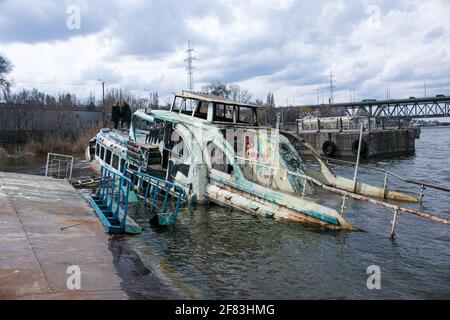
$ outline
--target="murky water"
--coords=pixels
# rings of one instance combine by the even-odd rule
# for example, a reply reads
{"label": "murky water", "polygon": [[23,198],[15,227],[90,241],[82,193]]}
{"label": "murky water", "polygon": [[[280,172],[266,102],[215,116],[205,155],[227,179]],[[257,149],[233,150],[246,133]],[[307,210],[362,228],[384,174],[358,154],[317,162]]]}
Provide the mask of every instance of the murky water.
{"label": "murky water", "polygon": [[[357,233],[321,231],[295,224],[254,217],[217,206],[200,206],[190,211],[181,212],[176,230],[152,227],[142,220],[144,231],[142,235],[126,238],[127,246],[135,250],[150,269],[164,279],[168,286],[175,288],[179,295],[186,298],[283,299],[321,298],[326,299],[355,298],[408,298],[419,299],[450,298],[450,227],[405,214],[399,215],[398,238],[394,243],[389,237],[392,211],[363,202],[348,200],[345,214],[347,221],[366,231]],[[408,157],[372,160],[370,164],[388,169],[404,177],[431,182],[450,187],[450,129],[422,129],[421,138],[416,141],[416,155]],[[450,194],[427,189],[422,210],[450,218]],[[135,297],[164,297],[165,289],[151,285],[126,288]],[[13,161],[0,163],[0,170],[36,173],[36,160],[18,163]],[[367,267],[371,265],[378,265],[381,270],[381,290],[369,290],[366,285],[368,276]],[[383,185],[383,174],[371,174],[361,171],[360,177],[373,184]],[[89,175],[85,170],[86,162],[76,160],[76,175]],[[351,177],[353,172],[351,167],[335,167],[336,172]],[[341,198],[326,200],[338,208]],[[42,172],[46,159],[40,159],[42,165],[37,170]],[[412,191],[418,193],[418,187],[408,187]],[[156,290],[158,294],[148,294]]]}

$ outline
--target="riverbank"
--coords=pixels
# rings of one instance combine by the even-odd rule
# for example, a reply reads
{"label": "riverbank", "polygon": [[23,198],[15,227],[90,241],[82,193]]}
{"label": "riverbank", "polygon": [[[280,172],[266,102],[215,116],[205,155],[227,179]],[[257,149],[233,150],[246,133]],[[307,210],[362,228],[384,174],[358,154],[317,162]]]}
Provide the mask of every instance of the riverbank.
{"label": "riverbank", "polygon": [[99,130],[99,128],[93,128],[75,132],[44,132],[37,134],[29,134],[25,139],[24,143],[5,144],[0,147],[0,161],[10,157],[39,156],[45,156],[50,152],[64,154],[79,154],[83,153],[89,142],[89,140],[93,138]]}

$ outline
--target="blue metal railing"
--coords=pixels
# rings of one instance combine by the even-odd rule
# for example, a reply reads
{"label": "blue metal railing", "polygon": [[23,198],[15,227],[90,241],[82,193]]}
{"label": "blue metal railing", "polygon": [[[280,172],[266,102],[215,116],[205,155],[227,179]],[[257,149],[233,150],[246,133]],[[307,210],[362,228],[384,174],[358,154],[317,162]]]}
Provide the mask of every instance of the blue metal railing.
{"label": "blue metal railing", "polygon": [[180,207],[186,201],[186,194],[184,188],[175,183],[140,172],[131,172],[131,184],[137,196],[142,202],[145,209],[148,205],[150,208],[150,213],[158,215],[158,223],[161,225],[173,225],[175,226]]}
{"label": "blue metal railing", "polygon": [[112,234],[123,233],[125,232],[126,222],[128,211],[128,200],[131,182],[125,175],[103,166],[101,167],[99,185],[96,195],[90,198],[91,205],[93,206],[98,216],[103,223],[108,232]]}

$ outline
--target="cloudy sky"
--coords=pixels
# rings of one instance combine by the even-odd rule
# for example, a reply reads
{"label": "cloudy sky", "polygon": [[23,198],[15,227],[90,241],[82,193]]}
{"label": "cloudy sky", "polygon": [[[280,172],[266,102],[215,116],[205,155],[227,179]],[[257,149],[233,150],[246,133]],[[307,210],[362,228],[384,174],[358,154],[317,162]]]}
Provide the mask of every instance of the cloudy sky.
{"label": "cloudy sky", "polygon": [[36,87],[46,92],[71,91],[85,96],[92,90],[99,98],[100,88],[98,78],[105,80],[108,87],[121,87],[143,96],[148,94],[147,90],[157,91],[165,98],[173,92],[186,89],[187,81],[185,62],[187,44],[189,39],[195,50],[195,88],[200,89],[203,84],[216,80],[228,83],[236,83],[248,89],[255,98],[264,98],[268,91],[274,92],[277,104],[303,104],[327,101],[329,96],[328,84],[330,69],[333,69],[336,89],[335,98],[337,102],[349,101],[350,89],[354,90],[357,99],[370,98],[385,98],[388,87],[391,97],[423,96],[425,80],[428,95],[450,93],[450,0],[397,0],[339,1],[249,0],[185,1],[151,0],[105,1],[50,1],[0,0],[0,52],[8,57],[14,64],[12,75],[17,90],[23,87]]}

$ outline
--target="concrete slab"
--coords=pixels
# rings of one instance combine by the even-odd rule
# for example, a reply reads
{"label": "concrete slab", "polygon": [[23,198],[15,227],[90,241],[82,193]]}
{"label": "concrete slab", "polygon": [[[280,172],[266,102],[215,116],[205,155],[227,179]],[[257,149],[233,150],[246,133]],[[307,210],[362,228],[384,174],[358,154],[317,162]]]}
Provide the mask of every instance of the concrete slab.
{"label": "concrete slab", "polygon": [[[0,299],[127,299],[128,297],[121,287],[122,280],[114,266],[114,258],[109,246],[110,237],[106,234],[103,226],[89,205],[68,182],[47,177],[0,172]],[[67,288],[66,282],[70,274],[66,273],[68,267],[74,265],[79,266],[81,273],[81,290]]]}

